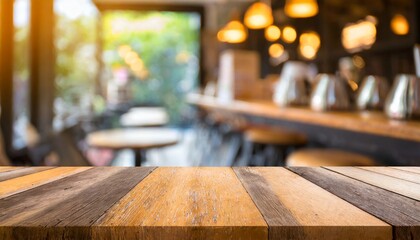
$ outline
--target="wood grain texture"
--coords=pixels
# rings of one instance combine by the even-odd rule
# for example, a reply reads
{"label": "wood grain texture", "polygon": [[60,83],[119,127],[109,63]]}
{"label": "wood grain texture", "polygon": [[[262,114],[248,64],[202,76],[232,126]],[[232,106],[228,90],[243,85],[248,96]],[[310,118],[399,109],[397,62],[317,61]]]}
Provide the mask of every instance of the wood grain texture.
{"label": "wood grain texture", "polygon": [[52,167],[30,167],[26,168],[19,168],[11,171],[1,172],[0,175],[0,182],[15,178],[31,174],[43,171],[50,169],[52,169]]}
{"label": "wood grain texture", "polygon": [[43,171],[28,175],[7,180],[0,183],[0,198],[2,198],[36,187],[68,176],[90,169],[89,167],[61,167],[59,168],[54,168],[49,170]]}
{"label": "wood grain texture", "polygon": [[94,224],[93,235],[95,239],[225,239],[267,239],[267,226],[263,218],[231,168],[159,168],[139,184],[113,207],[98,221]]}
{"label": "wood grain texture", "polygon": [[362,169],[374,172],[385,175],[404,180],[419,184],[420,184],[420,173],[417,173],[403,170],[398,168],[384,167],[361,167]]}
{"label": "wood grain texture", "polygon": [[287,159],[287,166],[291,166],[298,167],[298,166],[305,167],[336,166],[375,166],[375,161],[369,157],[357,153],[341,150],[336,149],[320,148],[305,148],[307,149],[298,150],[289,155]]}
{"label": "wood grain texture", "polygon": [[420,174],[420,167],[392,167],[400,170],[402,170],[415,173]]}
{"label": "wood grain texture", "polygon": [[365,211],[392,225],[394,230],[393,235],[394,239],[420,239],[420,202],[368,184],[329,170],[321,168],[306,168],[290,167],[289,169],[297,174],[323,188],[337,196],[347,201]]}
{"label": "wood grain texture", "polygon": [[86,239],[91,238],[90,226],[111,207],[154,169],[152,168],[94,168],[29,190],[6,198],[0,199],[0,239]]}
{"label": "wood grain texture", "polygon": [[52,168],[41,171],[20,171],[29,168],[13,169],[0,174],[13,173],[15,177],[0,182],[0,193],[7,194],[0,198],[0,239],[188,239],[392,239],[420,239],[420,201],[416,199],[418,173],[409,170],[420,168],[369,168],[361,167],[341,168],[337,167],[323,168],[166,168],[134,168],[98,167],[94,168]]}
{"label": "wood grain texture", "polygon": [[229,102],[220,102],[217,98],[195,94],[189,94],[187,98],[188,102],[204,109],[226,111],[275,119],[293,121],[310,124],[313,124],[345,130],[378,135],[414,141],[420,141],[420,121],[396,121],[388,119],[385,114],[378,112],[315,112],[307,108],[281,108],[270,101],[257,101],[253,100],[245,101],[236,100]]}
{"label": "wood grain texture", "polygon": [[325,167],[328,169],[333,171],[347,176],[380,188],[400,194],[404,196],[412,198],[420,202],[420,184],[418,184],[408,181],[386,175],[379,173],[359,168],[351,167]]}
{"label": "wood grain texture", "polygon": [[3,172],[5,172],[15,170],[22,168],[23,167],[0,167],[0,173]]}
{"label": "wood grain texture", "polygon": [[384,222],[378,219],[295,174],[283,168],[235,168],[234,170],[238,177],[242,182],[263,215],[269,226],[269,233],[270,239],[337,239],[338,235],[342,239],[392,239],[392,227]]}

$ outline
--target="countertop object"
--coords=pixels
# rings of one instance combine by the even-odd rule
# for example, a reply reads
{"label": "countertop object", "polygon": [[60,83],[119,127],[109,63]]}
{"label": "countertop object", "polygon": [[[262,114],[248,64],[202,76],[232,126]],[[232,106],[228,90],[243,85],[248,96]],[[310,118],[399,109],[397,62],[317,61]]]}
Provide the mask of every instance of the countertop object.
{"label": "countertop object", "polygon": [[96,167],[20,168],[0,168],[0,239],[229,239],[420,239],[420,167],[381,167],[271,168],[143,168]]}
{"label": "countertop object", "polygon": [[228,102],[220,102],[217,98],[196,94],[190,94],[187,99],[189,103],[205,109],[224,111],[282,120],[298,122],[306,124],[316,125],[350,131],[371,134],[400,139],[420,142],[420,121],[409,120],[407,121],[400,121],[389,119],[383,112],[367,112],[349,111],[327,112],[316,112],[306,107],[299,108],[293,107],[282,108],[270,101],[236,100]]}

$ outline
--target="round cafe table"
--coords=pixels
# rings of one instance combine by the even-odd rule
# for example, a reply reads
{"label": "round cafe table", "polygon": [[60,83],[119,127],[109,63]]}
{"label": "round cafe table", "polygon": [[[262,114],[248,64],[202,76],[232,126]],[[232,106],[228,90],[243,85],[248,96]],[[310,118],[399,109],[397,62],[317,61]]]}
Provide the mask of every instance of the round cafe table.
{"label": "round cafe table", "polygon": [[135,155],[135,166],[141,166],[141,163],[145,161],[146,150],[157,148],[161,148],[177,144],[179,141],[179,136],[177,131],[173,129],[163,128],[125,128],[123,129],[115,129],[99,131],[91,133],[87,136],[87,142],[90,147],[103,148],[115,150],[130,149],[134,151]]}

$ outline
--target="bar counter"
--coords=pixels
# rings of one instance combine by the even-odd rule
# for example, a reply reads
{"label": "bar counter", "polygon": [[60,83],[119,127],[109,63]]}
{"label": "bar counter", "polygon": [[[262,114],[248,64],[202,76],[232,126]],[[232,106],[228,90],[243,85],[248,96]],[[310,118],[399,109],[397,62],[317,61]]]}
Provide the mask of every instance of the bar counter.
{"label": "bar counter", "polygon": [[293,168],[180,168],[57,167],[27,168],[2,167],[0,171],[0,239],[420,239],[420,167],[383,167],[361,168],[357,167]]}
{"label": "bar counter", "polygon": [[420,142],[420,121],[400,121],[388,119],[384,113],[380,112],[360,112],[354,111],[332,112],[316,112],[306,107],[298,108],[295,107],[281,108],[271,101],[262,101],[246,100],[248,101],[235,100],[228,102],[220,102],[217,98],[198,94],[189,94],[187,100],[189,103],[208,110],[215,110],[226,111],[234,113],[245,114],[262,117],[297,122],[334,128],[344,130],[395,138],[412,141]]}

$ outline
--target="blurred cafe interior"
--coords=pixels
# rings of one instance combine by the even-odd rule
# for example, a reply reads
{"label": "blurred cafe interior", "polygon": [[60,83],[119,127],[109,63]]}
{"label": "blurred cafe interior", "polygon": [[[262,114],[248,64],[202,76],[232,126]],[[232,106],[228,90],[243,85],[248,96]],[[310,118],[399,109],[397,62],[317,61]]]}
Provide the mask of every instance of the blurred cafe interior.
{"label": "blurred cafe interior", "polygon": [[0,166],[420,166],[420,44],[420,0],[158,0],[0,0],[0,103],[1,111]]}

